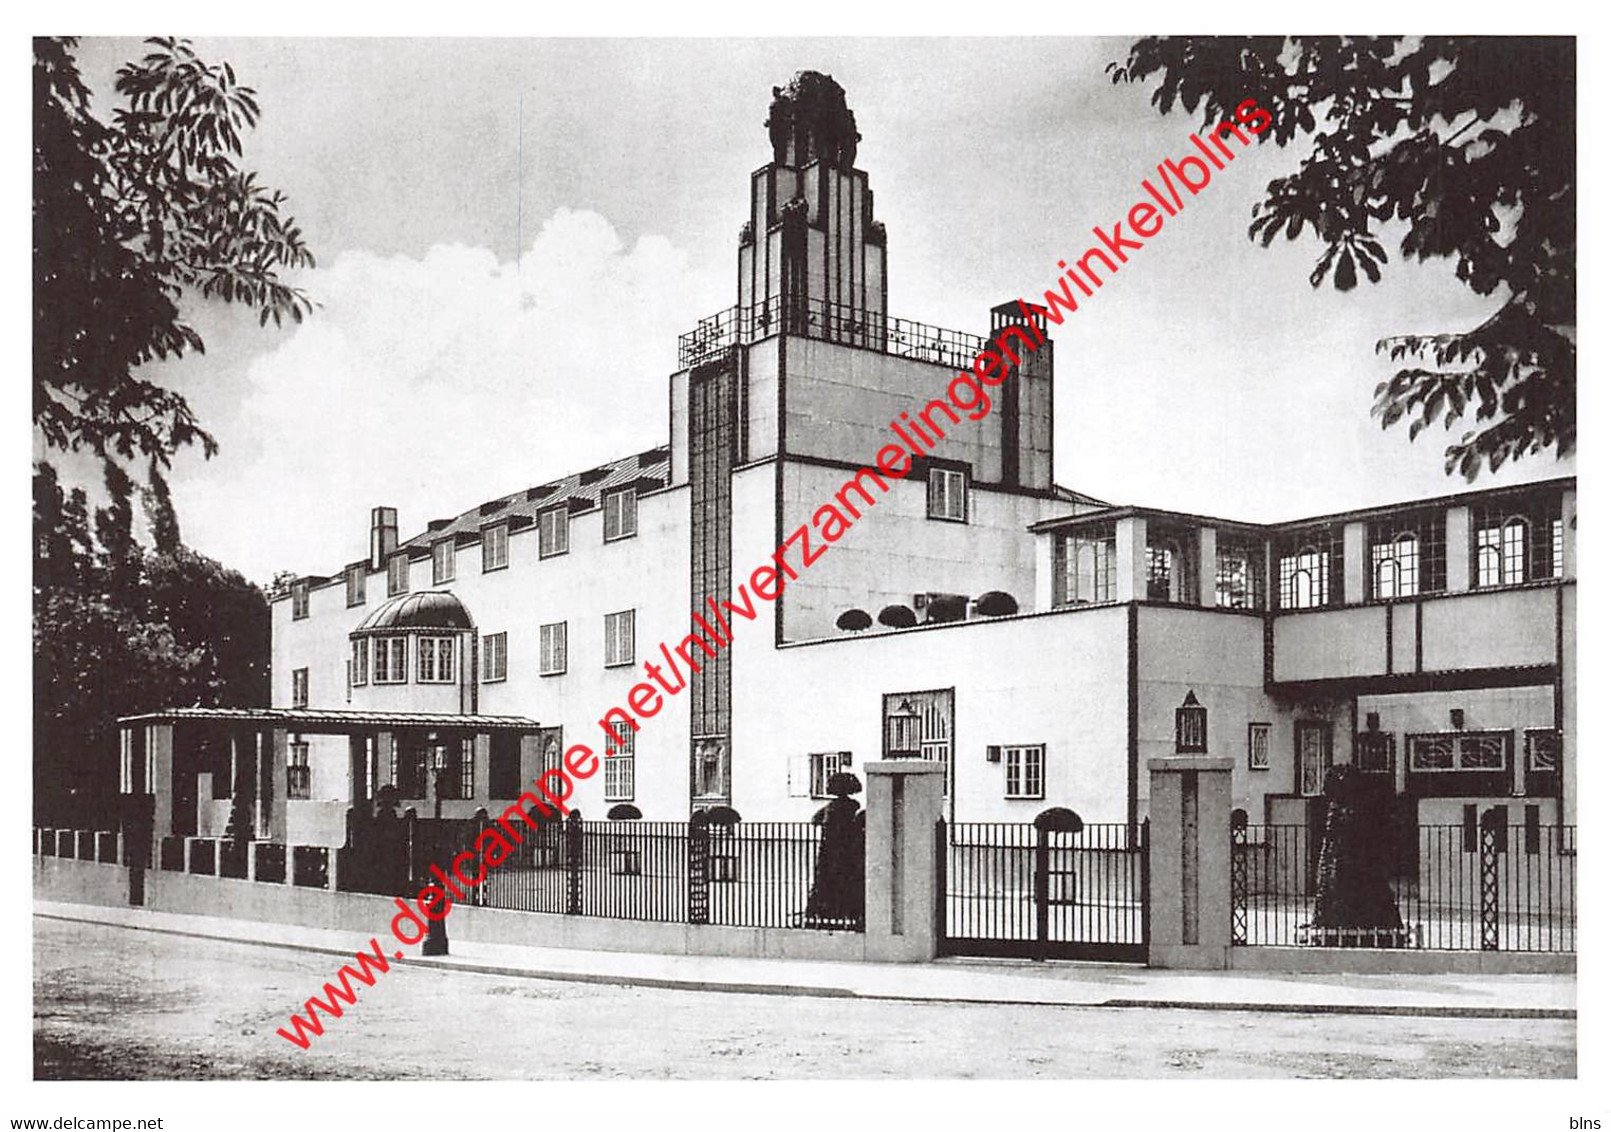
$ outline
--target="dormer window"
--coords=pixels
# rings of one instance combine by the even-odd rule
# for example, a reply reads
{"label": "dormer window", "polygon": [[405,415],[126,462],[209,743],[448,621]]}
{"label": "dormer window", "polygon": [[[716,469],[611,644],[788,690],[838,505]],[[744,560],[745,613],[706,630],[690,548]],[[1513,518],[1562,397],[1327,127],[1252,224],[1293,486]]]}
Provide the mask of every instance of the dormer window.
{"label": "dormer window", "polygon": [[637,532],[637,497],[635,488],[607,492],[603,495],[604,525],[604,541],[609,542],[634,536]]}
{"label": "dormer window", "polygon": [[568,532],[569,510],[565,505],[542,511],[539,516],[539,558],[547,558],[568,553]]}
{"label": "dormer window", "polygon": [[454,581],[455,576],[455,555],[456,549],[454,539],[450,538],[435,543],[432,548],[432,562],[433,584],[438,585]]}
{"label": "dormer window", "polygon": [[506,568],[508,564],[508,526],[505,522],[486,527],[483,532],[482,551],[482,567],[485,572]]}
{"label": "dormer window", "polygon": [[364,565],[357,564],[347,567],[345,582],[346,586],[346,604],[349,608],[364,604],[366,600],[366,591],[367,571]]}
{"label": "dormer window", "polygon": [[309,615],[309,585],[305,580],[293,583],[291,590],[292,620],[306,619]]}
{"label": "dormer window", "polygon": [[394,597],[409,592],[409,560],[407,552],[394,554],[388,561],[388,596]]}

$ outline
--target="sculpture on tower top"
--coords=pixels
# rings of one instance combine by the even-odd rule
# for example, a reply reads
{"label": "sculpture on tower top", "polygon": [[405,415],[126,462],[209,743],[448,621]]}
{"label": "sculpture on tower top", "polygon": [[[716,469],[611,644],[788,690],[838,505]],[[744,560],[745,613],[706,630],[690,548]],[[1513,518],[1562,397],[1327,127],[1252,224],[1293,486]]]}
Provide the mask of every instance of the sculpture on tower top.
{"label": "sculpture on tower top", "polygon": [[798,72],[786,87],[773,87],[774,95],[766,125],[772,142],[775,163],[800,168],[818,158],[831,166],[848,169],[854,165],[859,136],[853,112],[846,105],[844,89],[828,75],[807,70]]}

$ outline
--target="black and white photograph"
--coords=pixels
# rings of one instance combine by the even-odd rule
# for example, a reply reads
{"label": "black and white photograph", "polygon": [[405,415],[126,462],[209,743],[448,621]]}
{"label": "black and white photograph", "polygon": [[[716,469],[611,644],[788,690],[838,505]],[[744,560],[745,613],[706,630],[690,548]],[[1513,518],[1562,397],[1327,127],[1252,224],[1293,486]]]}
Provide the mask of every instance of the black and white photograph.
{"label": "black and white photograph", "polygon": [[[119,34],[31,33],[31,695],[30,878],[13,945],[10,1128],[185,1129],[294,1119],[312,1128],[560,1117],[795,1122],[1037,1119],[1134,1126],[1499,1122],[1593,1130],[1611,1115],[1579,1049],[1579,951],[1591,949],[1594,771],[1580,778],[1579,708],[1578,261],[1579,66],[1591,82],[1597,43],[1548,10],[1522,29],[1456,10],[1239,13],[1239,19],[1454,27],[1460,34],[1097,32],[1012,13],[902,18],[826,8],[735,18],[597,12],[499,29],[301,14],[239,34],[171,33],[162,10],[34,16]],[[1209,14],[1134,11],[1102,18],[1201,28]]]}

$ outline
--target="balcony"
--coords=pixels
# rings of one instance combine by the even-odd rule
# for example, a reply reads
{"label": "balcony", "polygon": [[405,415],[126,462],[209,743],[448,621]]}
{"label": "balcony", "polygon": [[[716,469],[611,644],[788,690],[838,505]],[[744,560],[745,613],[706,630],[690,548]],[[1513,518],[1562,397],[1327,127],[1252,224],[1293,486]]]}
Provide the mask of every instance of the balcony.
{"label": "balcony", "polygon": [[747,345],[779,333],[812,338],[960,369],[971,369],[975,357],[989,342],[982,336],[860,310],[850,306],[817,300],[794,303],[786,312],[781,300],[774,298],[750,307],[732,307],[700,320],[695,329],[679,336],[679,368],[685,369],[714,360],[735,346]]}

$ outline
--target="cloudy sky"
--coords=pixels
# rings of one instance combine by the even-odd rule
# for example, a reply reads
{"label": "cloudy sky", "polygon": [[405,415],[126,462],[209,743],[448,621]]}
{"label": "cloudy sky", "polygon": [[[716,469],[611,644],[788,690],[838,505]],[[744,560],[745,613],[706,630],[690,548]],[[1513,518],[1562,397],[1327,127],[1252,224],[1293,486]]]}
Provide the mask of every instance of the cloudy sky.
{"label": "cloudy sky", "polygon": [[[324,574],[364,554],[369,507],[397,505],[405,535],[481,501],[667,440],[665,379],[676,363],[676,334],[734,301],[734,256],[750,172],[770,159],[764,124],[772,88],[803,67],[829,72],[846,88],[863,140],[858,154],[889,232],[891,314],[978,333],[991,305],[1050,286],[1058,260],[1085,250],[1093,224],[1118,222],[1137,197],[1139,178],[1164,157],[1187,154],[1188,120],[1158,117],[1141,87],[1113,87],[1102,68],[1125,51],[1125,40],[199,40],[202,57],[226,61],[259,92],[265,119],[248,143],[247,164],[287,194],[320,264],[300,280],[321,306],[306,325],[276,332],[229,308],[194,311],[209,351],[166,367],[159,378],[183,390],[223,448],[214,460],[182,454],[172,477],[187,542],[263,581],[278,569]],[[1384,433],[1368,413],[1375,384],[1392,371],[1373,346],[1384,335],[1467,327],[1489,310],[1442,267],[1394,263],[1381,283],[1345,295],[1306,284],[1317,246],[1307,240],[1260,250],[1245,238],[1250,208],[1265,182],[1291,168],[1296,155],[1266,146],[1227,169],[1058,335],[1057,480],[1105,499],[1254,520],[1283,519],[1462,488],[1442,473],[1443,434]],[[79,59],[108,116],[113,72],[140,44],[102,38],[84,42]],[[1542,478],[1575,470],[1546,456],[1491,482]]]}

